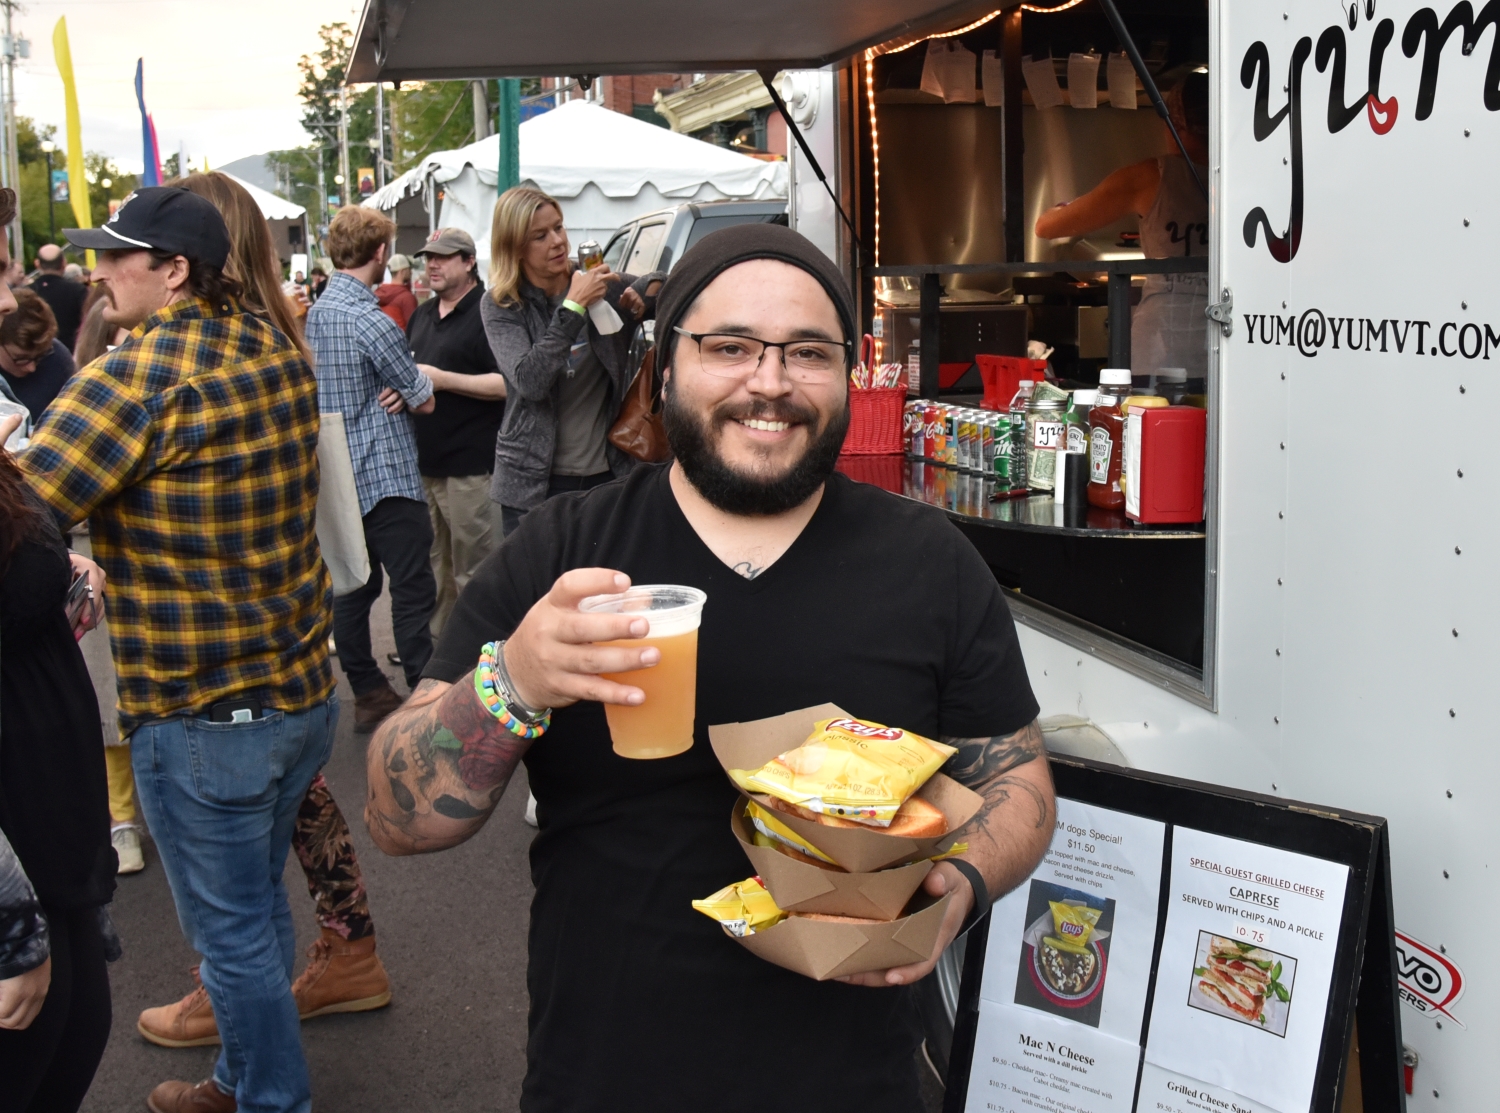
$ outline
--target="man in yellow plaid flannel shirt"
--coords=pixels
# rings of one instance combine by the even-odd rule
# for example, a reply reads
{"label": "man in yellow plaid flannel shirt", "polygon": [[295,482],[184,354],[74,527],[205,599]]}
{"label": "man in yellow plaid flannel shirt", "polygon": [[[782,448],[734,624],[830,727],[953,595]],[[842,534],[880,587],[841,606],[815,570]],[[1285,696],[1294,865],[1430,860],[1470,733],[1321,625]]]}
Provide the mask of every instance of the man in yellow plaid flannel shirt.
{"label": "man in yellow plaid flannel shirt", "polygon": [[331,749],[337,712],[327,647],[331,621],[331,582],[316,541],[318,405],[315,375],[290,340],[238,302],[238,285],[221,273],[231,247],[224,221],[212,203],[182,189],[156,187],[137,190],[100,229],[65,231],[72,244],[101,251],[94,276],[108,294],[107,321],[133,330],[127,342],[80,371],[56,398],[19,461],[35,489],[66,527],[88,518],[93,555],[109,575],[108,616],[119,689],[119,729],[130,738],[137,788],[189,941],[202,956],[199,973],[225,1037],[214,1078],[199,1085],[163,1082],[148,1103],[158,1113],[247,1110],[307,1110],[311,1093],[291,989],[295,937],[281,878],[298,806]]}

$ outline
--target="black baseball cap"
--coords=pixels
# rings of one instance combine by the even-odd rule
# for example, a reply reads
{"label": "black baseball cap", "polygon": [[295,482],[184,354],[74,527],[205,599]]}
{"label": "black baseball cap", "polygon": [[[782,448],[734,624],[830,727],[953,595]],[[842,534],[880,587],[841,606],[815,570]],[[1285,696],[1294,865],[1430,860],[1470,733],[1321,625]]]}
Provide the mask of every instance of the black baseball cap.
{"label": "black baseball cap", "polygon": [[221,268],[225,265],[231,246],[227,227],[218,209],[207,199],[180,187],[147,187],[134,191],[121,202],[115,212],[102,227],[91,229],[63,229],[63,235],[75,247],[98,250],[159,250]]}

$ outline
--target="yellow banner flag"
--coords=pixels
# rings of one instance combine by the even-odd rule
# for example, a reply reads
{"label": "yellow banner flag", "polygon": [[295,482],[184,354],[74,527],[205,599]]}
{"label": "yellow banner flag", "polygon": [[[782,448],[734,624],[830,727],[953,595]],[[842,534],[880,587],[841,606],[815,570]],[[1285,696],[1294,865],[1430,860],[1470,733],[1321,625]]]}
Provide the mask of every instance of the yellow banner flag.
{"label": "yellow banner flag", "polygon": [[[65,17],[60,17],[53,32],[54,57],[64,86],[65,102],[67,150],[67,164],[71,204],[79,228],[92,228],[88,184],[86,176],[78,104]],[[89,251],[89,266],[93,265],[93,253]]]}

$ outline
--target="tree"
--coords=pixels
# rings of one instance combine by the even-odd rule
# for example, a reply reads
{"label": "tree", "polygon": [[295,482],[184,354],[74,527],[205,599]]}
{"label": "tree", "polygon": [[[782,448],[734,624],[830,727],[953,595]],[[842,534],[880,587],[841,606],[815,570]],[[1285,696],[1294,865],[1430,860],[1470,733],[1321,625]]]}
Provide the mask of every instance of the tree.
{"label": "tree", "polygon": [[[56,142],[56,128],[52,125],[38,125],[32,118],[17,116],[17,156],[19,164],[25,262],[29,264],[40,246],[49,242],[62,242],[61,230],[77,224],[70,202],[53,202],[52,213],[58,234],[55,240],[49,234],[49,203],[50,184],[47,177],[47,162],[42,142]],[[85,152],[85,183],[70,182],[70,189],[85,189],[90,200],[91,223],[97,227],[109,218],[108,201],[126,197],[138,184],[138,176],[124,173],[109,158],[97,152]],[[52,168],[63,170],[67,168],[67,152],[60,148],[52,153]]]}

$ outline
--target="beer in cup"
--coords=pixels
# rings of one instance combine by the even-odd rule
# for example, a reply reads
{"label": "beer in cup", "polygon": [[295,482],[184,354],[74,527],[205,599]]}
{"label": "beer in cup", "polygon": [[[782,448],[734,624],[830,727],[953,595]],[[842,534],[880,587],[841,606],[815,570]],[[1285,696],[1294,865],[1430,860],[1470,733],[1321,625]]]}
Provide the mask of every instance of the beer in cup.
{"label": "beer in cup", "polygon": [[604,704],[615,752],[628,759],[660,759],[683,753],[692,747],[695,709],[697,640],[705,592],[691,587],[671,585],[639,585],[619,594],[589,597],[579,607],[584,613],[624,613],[646,618],[650,625],[645,637],[598,643],[603,645],[636,647],[655,646],[661,651],[661,662],[650,668],[603,675],[616,682],[640,688],[646,695],[641,705]]}

